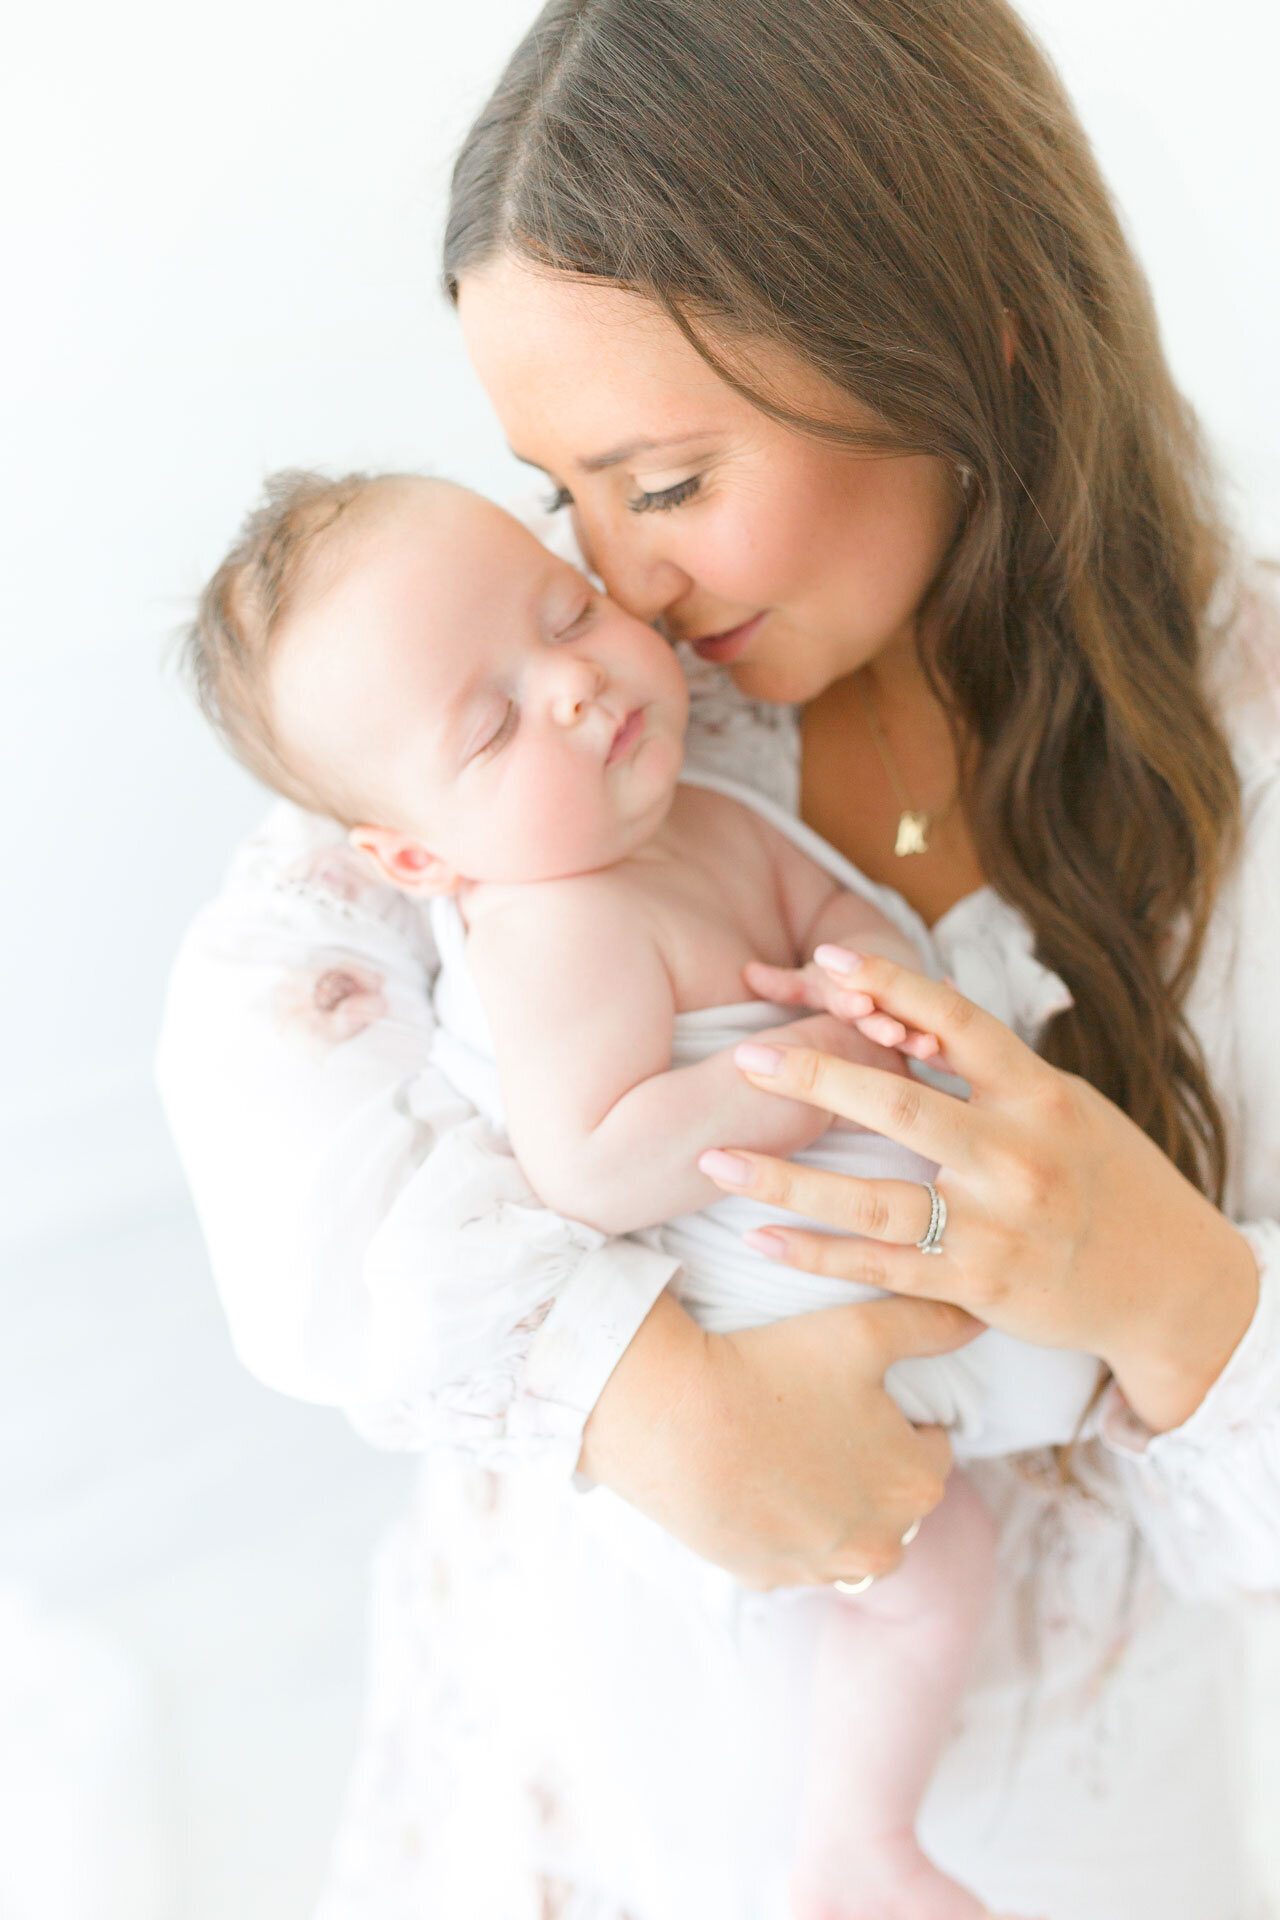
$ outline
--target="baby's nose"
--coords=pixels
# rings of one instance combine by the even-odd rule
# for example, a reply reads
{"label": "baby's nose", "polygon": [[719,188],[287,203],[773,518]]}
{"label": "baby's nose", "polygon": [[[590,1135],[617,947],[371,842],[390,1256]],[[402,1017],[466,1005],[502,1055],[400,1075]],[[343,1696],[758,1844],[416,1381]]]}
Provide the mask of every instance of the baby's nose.
{"label": "baby's nose", "polygon": [[559,672],[553,688],[551,706],[553,717],[558,724],[569,728],[579,724],[595,702],[601,690],[604,676],[597,663],[586,660],[564,660],[559,663]]}

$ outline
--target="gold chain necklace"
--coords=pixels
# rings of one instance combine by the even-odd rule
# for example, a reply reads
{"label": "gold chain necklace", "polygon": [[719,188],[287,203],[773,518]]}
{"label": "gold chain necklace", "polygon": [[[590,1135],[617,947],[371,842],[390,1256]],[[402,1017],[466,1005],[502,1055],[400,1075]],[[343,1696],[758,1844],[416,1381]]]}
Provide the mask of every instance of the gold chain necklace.
{"label": "gold chain necklace", "polygon": [[859,671],[854,678],[869,730],[891,785],[900,811],[896,832],[894,852],[900,857],[929,852],[929,834],[950,816],[957,797],[954,793],[940,812],[932,814],[914,806],[906,791],[870,693]]}

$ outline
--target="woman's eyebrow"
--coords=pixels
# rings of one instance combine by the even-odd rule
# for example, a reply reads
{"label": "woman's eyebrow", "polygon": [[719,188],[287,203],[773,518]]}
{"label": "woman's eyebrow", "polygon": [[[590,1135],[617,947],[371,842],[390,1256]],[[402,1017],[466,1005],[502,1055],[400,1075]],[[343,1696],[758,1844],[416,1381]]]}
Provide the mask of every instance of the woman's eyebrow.
{"label": "woman's eyebrow", "polygon": [[[576,464],[582,472],[595,473],[617,465],[639,453],[661,450],[705,437],[701,432],[691,431],[662,438],[638,437],[618,445],[601,454],[581,459]],[[540,471],[546,471],[538,462],[522,455],[512,447],[511,451],[517,460]]]}

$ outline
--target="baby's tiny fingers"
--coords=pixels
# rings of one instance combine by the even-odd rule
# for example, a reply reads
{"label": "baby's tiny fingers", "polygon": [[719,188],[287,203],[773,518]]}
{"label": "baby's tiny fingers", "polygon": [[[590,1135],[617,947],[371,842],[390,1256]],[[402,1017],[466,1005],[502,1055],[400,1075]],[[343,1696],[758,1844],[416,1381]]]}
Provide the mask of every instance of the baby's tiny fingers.
{"label": "baby's tiny fingers", "polygon": [[921,1061],[932,1059],[940,1053],[940,1043],[936,1035],[925,1033],[911,1033],[901,1045],[899,1050]]}
{"label": "baby's tiny fingers", "polygon": [[772,966],[768,963],[750,962],[743,968],[743,976],[751,990],[759,997],[783,1005],[814,1006],[816,998],[811,984],[802,971]]}
{"label": "baby's tiny fingers", "polygon": [[856,1021],[859,1030],[867,1037],[884,1047],[899,1047],[908,1035],[908,1030],[904,1024],[892,1016],[877,1012]]}
{"label": "baby's tiny fingers", "polygon": [[940,1043],[935,1035],[911,1029],[889,1016],[877,1013],[869,1018],[854,1020],[858,1030],[878,1044],[895,1049],[916,1059],[929,1060],[940,1052]]}

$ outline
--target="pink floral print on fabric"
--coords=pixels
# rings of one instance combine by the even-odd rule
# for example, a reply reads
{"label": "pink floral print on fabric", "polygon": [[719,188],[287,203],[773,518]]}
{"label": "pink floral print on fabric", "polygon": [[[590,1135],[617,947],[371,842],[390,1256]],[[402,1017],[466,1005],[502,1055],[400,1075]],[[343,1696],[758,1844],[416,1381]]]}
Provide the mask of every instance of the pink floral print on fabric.
{"label": "pink floral print on fabric", "polygon": [[289,972],[277,984],[271,996],[272,1017],[284,1036],[318,1059],[327,1055],[333,1047],[356,1036],[388,1014],[388,1005],[383,989],[386,976],[364,965],[344,959],[326,967]]}
{"label": "pink floral print on fabric", "polygon": [[355,847],[341,843],[332,843],[312,850],[291,864],[286,871],[288,881],[316,888],[346,903],[354,904],[370,894],[382,891],[385,885],[371,861]]}

